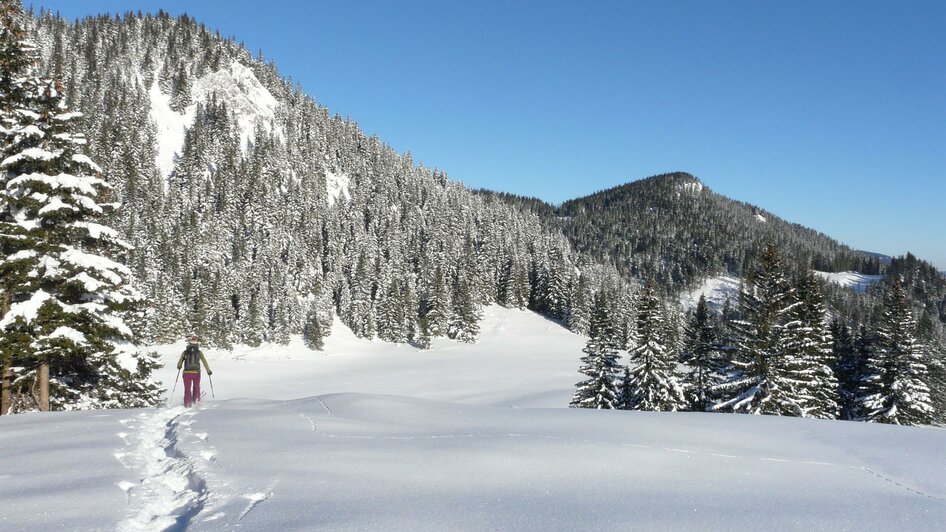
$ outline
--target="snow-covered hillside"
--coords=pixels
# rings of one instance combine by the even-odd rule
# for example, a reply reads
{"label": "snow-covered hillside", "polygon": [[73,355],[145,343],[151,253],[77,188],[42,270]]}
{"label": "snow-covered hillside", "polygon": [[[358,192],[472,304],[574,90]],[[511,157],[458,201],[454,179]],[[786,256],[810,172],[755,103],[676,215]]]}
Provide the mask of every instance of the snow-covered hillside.
{"label": "snow-covered hillside", "polygon": [[844,287],[848,287],[856,292],[861,293],[865,292],[869,286],[884,279],[884,275],[868,275],[855,272],[840,272],[836,273],[816,271],[815,274],[824,279]]}
{"label": "snow-covered hillside", "polygon": [[[734,306],[738,302],[740,279],[730,275],[723,275],[706,279],[696,288],[681,293],[679,299],[681,306],[685,309],[695,308],[700,296],[704,295],[710,309],[719,312],[728,297]],[[828,281],[850,288],[856,292],[863,293],[871,285],[884,279],[884,275],[867,275],[854,272],[842,272],[836,273],[815,271],[816,275]]]}
{"label": "snow-covered hillside", "polygon": [[701,295],[705,296],[709,308],[717,312],[721,311],[728,298],[734,306],[738,303],[739,295],[740,280],[736,277],[729,275],[723,275],[706,279],[698,286],[693,289],[682,293],[679,298],[681,305],[684,309],[690,309],[695,308]]}
{"label": "snow-covered hillside", "polygon": [[[0,418],[0,449],[16,460],[4,460],[0,490],[0,527],[4,530],[220,530],[240,527],[252,530],[436,530],[715,529],[938,530],[946,516],[946,430],[719,414],[573,410],[563,408],[571,394],[583,339],[534,314],[489,307],[480,343],[470,346],[439,339],[431,351],[356,339],[338,325],[323,355],[296,345],[208,352],[217,398],[187,411],[176,396],[170,408],[23,415]],[[174,362],[179,345],[161,348],[166,362]],[[161,374],[173,380],[173,366]]]}

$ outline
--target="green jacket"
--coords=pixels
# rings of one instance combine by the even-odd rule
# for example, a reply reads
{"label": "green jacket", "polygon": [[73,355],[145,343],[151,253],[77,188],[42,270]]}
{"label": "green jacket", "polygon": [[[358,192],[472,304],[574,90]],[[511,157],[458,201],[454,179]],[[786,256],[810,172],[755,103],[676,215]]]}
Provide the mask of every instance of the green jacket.
{"label": "green jacket", "polygon": [[[198,349],[198,353],[201,361],[209,374],[211,373],[209,366],[203,352]],[[187,352],[186,348],[182,353],[177,364],[177,369],[182,369],[185,359]],[[200,374],[199,366],[197,370],[184,370],[183,373],[186,374]]]}

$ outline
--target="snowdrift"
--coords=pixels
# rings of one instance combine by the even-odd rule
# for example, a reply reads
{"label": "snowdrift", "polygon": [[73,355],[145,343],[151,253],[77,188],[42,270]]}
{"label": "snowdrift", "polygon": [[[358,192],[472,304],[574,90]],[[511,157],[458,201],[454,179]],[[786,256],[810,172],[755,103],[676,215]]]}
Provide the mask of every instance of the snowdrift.
{"label": "snowdrift", "polygon": [[[209,353],[218,397],[190,411],[178,405],[155,409],[20,415],[0,418],[0,445],[4,450],[0,503],[0,530],[219,530],[239,527],[251,530],[580,530],[591,529],[694,530],[774,529],[805,530],[940,530],[946,514],[946,430],[723,414],[589,411],[564,408],[574,383],[582,339],[531,313],[487,308],[481,343],[471,346],[439,340],[432,351],[359,340],[337,327],[325,354],[284,346]],[[176,346],[164,347],[166,362],[176,362]]]}

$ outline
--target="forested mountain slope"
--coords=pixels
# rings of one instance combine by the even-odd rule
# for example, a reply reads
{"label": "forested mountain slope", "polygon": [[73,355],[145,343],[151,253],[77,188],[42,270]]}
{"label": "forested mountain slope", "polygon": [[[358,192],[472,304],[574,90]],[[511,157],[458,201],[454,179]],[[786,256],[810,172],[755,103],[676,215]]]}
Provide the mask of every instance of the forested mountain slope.
{"label": "forested mountain slope", "polygon": [[613,264],[625,275],[652,280],[669,292],[691,285],[705,276],[726,273],[741,275],[749,263],[768,242],[773,242],[784,254],[801,264],[810,264],[818,271],[875,271],[880,266],[873,258],[847,247],[821,233],[784,220],[757,207],[716,194],[691,174],[679,172],[654,176],[568,201],[557,208],[544,209],[535,206],[532,198],[504,197],[530,210],[553,218],[580,251]]}
{"label": "forested mountain slope", "polygon": [[581,261],[560,231],[547,229],[537,216],[501,202],[474,195],[440,171],[420,166],[374,137],[367,137],[354,122],[331,114],[265,62],[185,16],[127,14],[121,17],[99,16],[71,24],[47,12],[26,21],[40,47],[44,71],[62,80],[71,107],[84,112],[92,159],[99,162],[123,207],[113,224],[136,246],[131,263],[149,303],[139,320],[146,339],[163,342],[194,331],[215,345],[287,340],[290,334],[302,332],[314,348],[329,331],[332,309],[360,336],[425,344],[431,336],[445,335],[463,340],[475,339],[480,305],[493,302],[565,318],[581,270],[584,292],[624,284],[614,270]]}
{"label": "forested mountain slope", "polygon": [[[903,279],[918,316],[926,314],[946,324],[946,282],[930,264],[911,255],[894,259],[853,249],[817,231],[782,219],[758,207],[717,194],[695,177],[686,173],[678,172],[654,176],[568,201],[556,207],[537,199],[481,190],[479,194],[500,199],[543,217],[547,226],[561,228],[579,253],[613,266],[629,279],[650,280],[668,295],[693,287],[705,278],[725,274],[743,277],[761,249],[770,241],[780,250],[788,268],[797,271],[808,267],[825,272],[854,271]],[[871,323],[888,283],[880,282],[859,296],[837,287],[827,287],[833,308],[857,322]]]}
{"label": "forested mountain slope", "polygon": [[[425,343],[427,337],[445,335],[469,340],[475,337],[478,305],[492,302],[537,310],[583,330],[593,292],[607,285],[627,294],[629,284],[646,279],[667,295],[718,273],[742,274],[767,241],[775,243],[792,269],[809,265],[823,271],[895,272],[904,278],[918,310],[946,322],[946,282],[913,257],[887,266],[818,232],[781,219],[757,207],[721,196],[687,173],[674,173],[651,177],[554,206],[533,199],[486,192],[472,194],[438,170],[424,167],[360,130],[355,122],[332,115],[261,59],[187,17],[174,18],[165,14],[92,17],[72,24],[46,12],[30,20],[47,72],[62,79],[71,105],[85,113],[92,158],[100,163],[124,207],[115,223],[136,246],[132,264],[150,304],[140,320],[146,339],[166,341],[193,330],[215,343],[285,341],[291,333],[305,332],[315,347],[327,332],[332,309],[360,336]],[[880,299],[837,292],[831,299],[848,314],[869,322]]]}

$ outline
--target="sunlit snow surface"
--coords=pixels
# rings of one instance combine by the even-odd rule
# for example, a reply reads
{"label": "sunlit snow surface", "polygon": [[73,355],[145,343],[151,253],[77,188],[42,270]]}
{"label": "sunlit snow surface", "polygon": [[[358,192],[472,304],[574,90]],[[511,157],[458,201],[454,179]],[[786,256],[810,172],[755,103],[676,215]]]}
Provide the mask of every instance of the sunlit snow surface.
{"label": "sunlit snow surface", "polygon": [[[430,351],[360,340],[336,326],[323,355],[299,346],[242,348],[231,353],[208,350],[217,398],[189,411],[180,406],[180,385],[170,408],[0,417],[0,445],[4,458],[0,478],[0,526],[1,530],[219,530],[237,528],[248,530],[814,530],[941,530],[946,514],[946,430],[738,415],[567,410],[583,339],[532,313],[487,308],[480,344],[469,346],[438,339]],[[183,344],[160,349],[166,362],[174,364]],[[161,371],[162,379],[174,380],[174,365]],[[206,374],[202,386],[210,393]]]}
{"label": "sunlit snow surface", "polygon": [[698,286],[691,290],[683,292],[680,296],[681,306],[685,309],[692,309],[697,306],[700,296],[704,296],[710,309],[717,312],[721,312],[727,298],[735,308],[739,301],[739,295],[740,279],[729,274],[706,279]]}
{"label": "sunlit snow surface", "polygon": [[884,279],[884,275],[867,275],[854,272],[839,272],[837,273],[816,271],[815,274],[824,279],[842,286],[850,288],[856,292],[861,293],[865,292],[869,286],[879,281]]}

